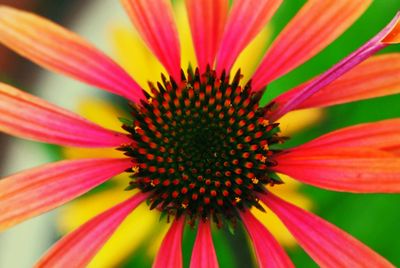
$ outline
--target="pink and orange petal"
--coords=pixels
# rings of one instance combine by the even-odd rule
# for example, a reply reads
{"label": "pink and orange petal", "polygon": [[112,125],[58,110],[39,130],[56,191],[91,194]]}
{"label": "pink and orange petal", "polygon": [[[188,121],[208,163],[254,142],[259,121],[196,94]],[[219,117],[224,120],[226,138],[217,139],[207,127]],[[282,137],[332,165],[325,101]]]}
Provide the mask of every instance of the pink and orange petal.
{"label": "pink and orange petal", "polygon": [[154,268],[173,267],[180,268],[183,266],[182,249],[182,244],[183,230],[185,222],[184,216],[180,218],[175,219],[167,233],[164,238],[157,255],[156,259],[154,260],[153,267]]}
{"label": "pink and orange petal", "polygon": [[397,32],[400,22],[400,11],[388,24],[387,26],[371,39],[362,46],[327,71],[299,90],[285,103],[277,108],[269,117],[270,121],[275,121],[290,111],[296,109],[304,102],[318,92],[330,84],[368,58],[390,44],[397,42],[399,38],[394,37],[387,42],[385,38]]}
{"label": "pink and orange petal", "polygon": [[[400,75],[398,75],[400,71],[400,53],[390,53],[381,55],[373,56],[336,80],[316,93],[299,105],[296,109],[303,109],[313,107],[324,107],[361,100],[400,93]],[[294,88],[280,95],[275,101],[278,105],[282,105],[291,99],[307,85],[312,82],[309,81]]]}
{"label": "pink and orange petal", "polygon": [[19,90],[6,84],[0,83],[0,112],[2,115],[0,119],[0,130],[6,133],[17,136],[44,142],[81,147],[115,147],[121,144],[130,142],[130,139],[124,134],[105,129],[75,114],[51,104],[41,99]]}
{"label": "pink and orange petal", "polygon": [[311,149],[306,151],[294,149],[275,158],[279,165],[273,168],[276,171],[285,174],[305,183],[322,188],[331,190],[361,193],[396,193],[400,192],[400,158],[397,156],[385,151],[363,147],[352,147],[342,148],[323,148]]}
{"label": "pink and orange petal", "polygon": [[53,246],[41,259],[36,265],[35,267],[82,267],[86,266],[116,230],[124,219],[141,203],[148,197],[148,194],[139,193],[125,201],[102,213],[89,221],[71,233],[64,237]]}
{"label": "pink and orange petal", "polygon": [[215,57],[220,44],[228,13],[229,5],[228,0],[207,0],[203,1],[191,0],[186,0],[186,5],[189,17],[194,46],[196,51],[197,60],[200,71],[205,72],[207,65],[213,66]]}
{"label": "pink and orange petal", "polygon": [[127,158],[123,159],[99,159],[66,160],[59,162],[48,164],[15,174],[5,178],[0,181],[0,229],[4,229],[14,225],[22,221],[55,208],[85,193],[114,176],[133,166],[131,160]]}
{"label": "pink and orange petal", "polygon": [[272,17],[281,4],[283,0],[236,0],[233,4],[229,13],[229,16],[227,21],[219,50],[216,57],[216,69],[217,73],[221,73],[224,70],[229,72],[234,63],[234,62],[240,53],[262,29]]}
{"label": "pink and orange petal", "polygon": [[295,267],[283,249],[271,234],[250,212],[245,212],[240,215],[252,241],[258,262],[259,267],[266,268]]}
{"label": "pink and orange petal", "polygon": [[200,221],[198,227],[197,234],[192,252],[190,264],[190,268],[217,268],[219,267],[217,258],[212,239],[211,228],[211,224],[209,221],[207,222]]}
{"label": "pink and orange petal", "polygon": [[1,42],[18,53],[38,64],[53,71],[62,73],[87,83],[104,89],[108,91],[125,97],[136,102],[144,98],[142,91],[135,81],[123,70],[110,59],[87,42],[75,34],[53,23],[48,20],[27,12],[4,6],[0,6],[0,34],[2,37]]}
{"label": "pink and orange petal", "polygon": [[357,0],[353,1],[341,0],[330,0],[326,1],[314,0],[309,0],[279,35],[276,39],[271,47],[267,52],[253,78],[253,86],[255,90],[260,90],[273,80],[290,71],[306,61],[323,49],[344,32],[359,17],[360,17],[372,2],[371,0]]}
{"label": "pink and orange petal", "polygon": [[180,47],[178,35],[173,15],[173,11],[171,2],[167,0],[155,0],[151,1],[143,0],[123,0],[121,1],[133,23],[145,42],[172,76],[178,81],[180,77]]}
{"label": "pink and orange petal", "polygon": [[260,199],[276,214],[277,214],[294,236],[302,247],[314,260],[318,264],[322,267],[364,267],[367,262],[369,267],[388,267],[393,268],[394,266],[375,252],[348,234],[333,225],[314,215],[286,202],[271,194],[266,195],[260,195]]}

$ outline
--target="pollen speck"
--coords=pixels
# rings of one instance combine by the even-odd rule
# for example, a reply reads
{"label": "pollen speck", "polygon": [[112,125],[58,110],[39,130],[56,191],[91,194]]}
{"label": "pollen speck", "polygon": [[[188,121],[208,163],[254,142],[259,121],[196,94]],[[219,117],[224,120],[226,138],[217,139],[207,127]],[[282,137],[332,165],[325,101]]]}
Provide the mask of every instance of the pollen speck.
{"label": "pollen speck", "polygon": [[136,165],[137,166],[133,166],[132,169],[132,175],[135,175],[139,173],[140,167]]}

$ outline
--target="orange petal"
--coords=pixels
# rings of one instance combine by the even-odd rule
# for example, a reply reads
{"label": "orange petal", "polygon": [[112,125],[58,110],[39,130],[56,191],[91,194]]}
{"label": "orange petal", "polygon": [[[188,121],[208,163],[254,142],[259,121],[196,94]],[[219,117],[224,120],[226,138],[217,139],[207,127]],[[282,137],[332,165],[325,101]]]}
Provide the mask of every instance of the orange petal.
{"label": "orange petal", "polygon": [[169,0],[121,0],[122,3],[133,23],[145,42],[176,81],[180,81],[180,45],[177,31],[173,16],[173,11],[171,3]]}
{"label": "orange petal", "polygon": [[45,165],[15,174],[0,180],[0,230],[7,228],[27,219],[55,208],[81,195],[112,177],[122,172],[132,166],[131,159],[99,159],[67,160]]}
{"label": "orange petal", "polygon": [[318,187],[331,190],[361,193],[396,193],[400,192],[400,158],[390,153],[384,151],[363,147],[340,148],[332,147],[324,148],[326,147],[307,149],[303,150],[299,147],[281,154],[276,157],[278,165],[272,168],[276,171],[290,176],[302,182]]}
{"label": "orange petal", "polygon": [[373,0],[355,0],[351,1],[345,0],[309,0],[279,35],[265,56],[260,65],[253,78],[253,86],[255,90],[260,90],[270,82],[300,65],[318,53],[338,37],[361,16]]}
{"label": "orange petal", "polygon": [[400,119],[396,118],[372,123],[361,124],[345,128],[331,132],[309,142],[295,150],[307,150],[315,148],[356,147],[366,147],[378,149],[391,152],[394,152],[400,149]]}
{"label": "orange petal", "polygon": [[183,232],[185,221],[184,217],[180,217],[173,222],[168,232],[164,238],[155,260],[153,264],[153,268],[160,268],[167,267],[182,268],[183,264],[182,251],[182,240]]}
{"label": "orange petal", "polygon": [[206,0],[202,1],[194,0],[186,0],[186,5],[192,33],[194,47],[195,47],[198,65],[201,72],[204,72],[208,63],[212,68],[213,66],[215,58],[221,39],[225,25],[229,7],[229,0]]}
{"label": "orange petal", "polygon": [[217,70],[220,74],[224,69],[229,73],[230,69],[241,52],[262,29],[272,17],[282,2],[282,0],[236,0],[233,4],[228,19],[222,39],[220,48],[217,55]]}
{"label": "orange petal", "polygon": [[148,194],[140,193],[106,211],[87,222],[76,230],[64,237],[53,246],[42,258],[34,267],[85,267],[108,240],[122,222],[135,208],[147,198]]}
{"label": "orange petal", "polygon": [[192,255],[190,263],[190,268],[217,268],[219,267],[217,258],[214,247],[212,238],[210,222],[203,222],[201,219],[199,223],[196,239],[192,252]]}
{"label": "orange petal", "polygon": [[394,268],[394,266],[381,256],[353,237],[330,223],[320,218],[277,197],[272,194],[268,193],[259,197],[282,221],[295,237],[301,246],[314,260],[320,267],[365,267]]}
{"label": "orange petal", "polygon": [[382,41],[383,43],[388,44],[396,44],[400,43],[400,23],[398,23],[392,30]]}
{"label": "orange petal", "polygon": [[283,249],[271,234],[250,212],[246,211],[247,212],[241,213],[241,217],[246,228],[249,234],[256,253],[257,258],[259,267],[264,268],[278,268],[283,267],[288,268],[295,267]]}
{"label": "orange petal", "polygon": [[[377,97],[400,93],[400,53],[391,53],[372,57],[339,78],[316,93],[299,105],[297,109],[301,109],[313,107],[325,107],[350,102]],[[276,102],[281,105],[291,99],[294,95],[302,90],[305,86],[311,82],[309,81],[283,94],[276,99]]]}
{"label": "orange petal", "polygon": [[107,130],[86,120],[75,114],[61,108],[57,107],[29,94],[7,85],[0,82],[0,131],[16,136],[35,140],[63,145],[67,145],[83,147],[114,147],[129,142],[129,138],[121,133]]}
{"label": "orange petal", "polygon": [[109,58],[90,44],[75,34],[55,24],[48,20],[27,12],[21,11],[10,7],[0,6],[0,42],[23,56],[44,67],[54,71],[68,75],[92,85],[102,88],[108,91],[125,97],[133,101],[139,101],[144,96],[140,88],[134,80],[123,70]]}

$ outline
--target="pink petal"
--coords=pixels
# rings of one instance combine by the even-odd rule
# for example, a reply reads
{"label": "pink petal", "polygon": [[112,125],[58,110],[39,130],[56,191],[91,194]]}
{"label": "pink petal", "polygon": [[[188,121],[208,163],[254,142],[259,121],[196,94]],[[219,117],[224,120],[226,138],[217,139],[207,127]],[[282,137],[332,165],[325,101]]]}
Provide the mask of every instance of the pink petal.
{"label": "pink petal", "polygon": [[288,112],[297,108],[306,100],[317,92],[331,83],[363,61],[378,51],[390,44],[385,42],[385,38],[391,35],[397,28],[400,23],[400,11],[389,24],[379,33],[373,38],[357,50],[337,64],[306,86],[284,104],[276,109],[271,115],[269,119],[275,121]]}
{"label": "pink petal", "polygon": [[[350,102],[371,98],[400,93],[400,53],[391,53],[371,57],[371,58],[362,63],[316,93],[299,105],[296,109],[300,109],[316,107],[325,107]],[[278,105],[282,105],[290,100],[314,80],[311,80],[281,95],[273,101]]]}
{"label": "pink petal", "polygon": [[164,238],[155,260],[153,264],[153,268],[162,268],[167,267],[182,268],[183,264],[182,257],[182,239],[185,220],[184,216],[174,220],[168,232]]}
{"label": "pink petal", "polygon": [[44,67],[57,72],[62,73],[108,91],[125,97],[136,102],[144,98],[141,88],[128,74],[109,58],[90,44],[75,34],[53,23],[48,20],[27,12],[21,11],[10,7],[0,6],[0,33],[1,37],[0,42],[23,56]]}
{"label": "pink petal", "polygon": [[83,147],[114,147],[119,146],[124,143],[129,143],[130,139],[126,135],[105,129],[75,114],[46,102],[36,97],[0,82],[0,131],[19,137],[63,145],[67,145]]}
{"label": "pink petal", "polygon": [[378,267],[395,267],[382,257],[368,247],[345,232],[341,230],[332,224],[304,210],[286,202],[270,193],[260,196],[261,200],[280,218],[302,247],[314,260],[320,267]]}
{"label": "pink petal", "polygon": [[357,125],[345,128],[331,132],[309,142],[295,150],[307,150],[315,148],[356,147],[367,147],[392,152],[400,149],[400,119],[396,118],[377,122]]}
{"label": "pink petal", "polygon": [[218,262],[213,243],[212,238],[210,222],[204,222],[200,219],[197,234],[194,246],[192,251],[192,255],[190,263],[190,268],[219,268]]}
{"label": "pink petal", "polygon": [[41,259],[34,267],[85,267],[108,240],[122,222],[135,208],[147,198],[148,194],[139,193],[125,201],[98,215],[71,233],[64,237],[53,246]]}
{"label": "pink petal", "polygon": [[171,2],[168,0],[122,0],[123,5],[136,28],[148,46],[176,81],[180,81],[180,45],[177,31],[173,16],[173,12]]}
{"label": "pink petal", "polygon": [[300,146],[285,153],[280,154],[276,158],[278,165],[272,168],[276,171],[290,176],[305,183],[322,188],[339,191],[370,193],[400,193],[400,158],[388,152],[366,147],[321,147],[302,150]]}
{"label": "pink petal", "polygon": [[201,72],[204,72],[208,64],[213,67],[214,60],[221,40],[229,8],[229,0],[205,0],[201,1],[195,0],[186,0],[186,5],[191,28],[194,46],[196,51],[197,61]]}
{"label": "pink petal", "polygon": [[271,81],[292,70],[312,57],[322,50],[338,37],[360,17],[371,3],[371,0],[355,0],[351,1],[345,0],[309,0],[279,35],[265,56],[253,77],[253,86],[255,90],[260,90],[264,87]]}
{"label": "pink petal", "polygon": [[38,167],[15,174],[0,180],[0,230],[14,225],[20,222],[55,208],[81,195],[112,177],[121,173],[132,166],[131,159],[84,159],[82,160],[67,160],[49,164]]}
{"label": "pink petal", "polygon": [[235,0],[231,9],[222,39],[221,46],[219,49],[217,56],[217,72],[220,73],[224,70],[229,72],[234,62],[240,53],[261,30],[267,23],[274,14],[282,2],[282,0]]}
{"label": "pink petal", "polygon": [[241,213],[241,217],[246,228],[251,238],[258,262],[259,267],[264,268],[280,268],[295,267],[283,249],[268,230],[248,211]]}

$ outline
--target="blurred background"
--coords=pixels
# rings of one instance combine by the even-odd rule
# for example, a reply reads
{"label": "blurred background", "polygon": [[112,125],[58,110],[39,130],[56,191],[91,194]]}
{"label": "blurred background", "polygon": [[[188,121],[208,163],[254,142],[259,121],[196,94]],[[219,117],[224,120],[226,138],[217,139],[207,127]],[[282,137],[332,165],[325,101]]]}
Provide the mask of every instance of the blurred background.
{"label": "blurred background", "polygon": [[[350,233],[390,260],[396,266],[400,266],[400,195],[389,195],[371,194],[357,195],[324,191],[308,186],[304,186],[299,190],[312,200],[314,212]],[[129,21],[118,1],[82,0],[24,0],[12,1],[0,0],[0,4],[4,4],[32,11],[56,22],[83,36],[112,57],[116,59],[112,31],[113,25],[129,25]],[[307,63],[270,85],[268,92],[263,99],[264,104],[278,94],[322,72],[353,51],[379,31],[394,15],[400,8],[400,0],[375,0],[365,14],[346,32],[332,44]],[[76,111],[82,99],[95,98],[111,98],[107,94],[71,79],[45,71],[0,45],[0,80],[32,93],[60,106]],[[0,268],[19,268],[30,267],[49,246],[61,236],[57,222],[59,211],[56,210],[23,223],[0,234]],[[400,116],[400,96],[396,95],[342,105],[327,109],[323,121],[303,131],[288,142],[288,146],[299,144],[333,130],[354,124],[381,120]],[[55,146],[26,141],[0,134],[0,173],[1,177],[17,171],[62,158],[62,150]],[[236,243],[246,240],[242,232],[238,231],[234,237],[228,230],[214,236],[219,261],[229,267],[247,267],[254,262],[250,251],[243,250],[243,243]],[[114,262],[113,266],[122,267],[151,267],[151,257],[143,247],[148,246],[153,241],[145,241],[127,256]],[[272,38],[278,33],[303,4],[303,0],[285,1],[271,22]],[[317,267],[299,247],[289,247],[289,253],[298,267]],[[185,262],[188,263],[195,232],[188,230],[185,234]],[[400,46],[392,46],[379,53],[389,53],[400,52]],[[113,258],[112,252],[108,258]]]}

